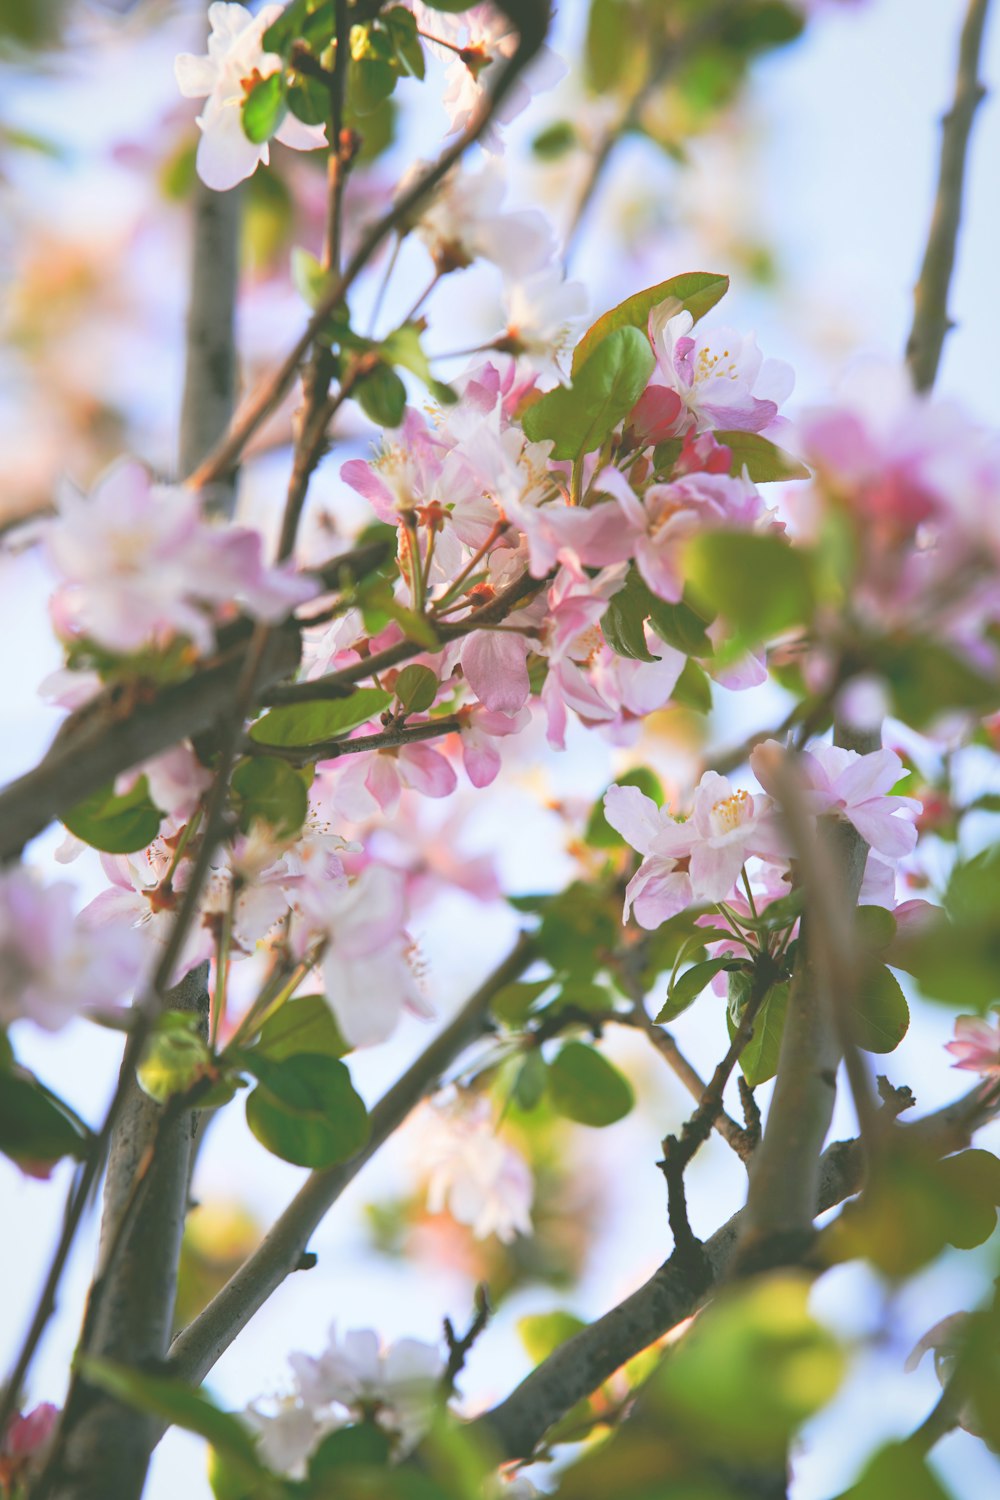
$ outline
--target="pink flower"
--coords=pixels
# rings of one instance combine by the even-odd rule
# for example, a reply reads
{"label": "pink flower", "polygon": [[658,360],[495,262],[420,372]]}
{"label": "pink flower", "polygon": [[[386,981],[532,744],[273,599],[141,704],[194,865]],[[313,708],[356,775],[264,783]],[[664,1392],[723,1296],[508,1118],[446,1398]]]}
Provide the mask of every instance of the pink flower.
{"label": "pink flower", "polygon": [[26,1017],[47,1031],[58,1031],[74,1016],[87,1009],[112,1006],[125,997],[138,980],[142,966],[142,943],[128,930],[106,931],[99,936],[73,914],[74,889],[63,881],[44,888],[25,867],[13,867],[0,873],[0,1026]]}
{"label": "pink flower", "polygon": [[476,706],[461,710],[461,741],[464,766],[472,786],[482,788],[492,783],[500,769],[501,756],[493,740],[519,733],[531,722],[530,710],[522,709],[512,716]]}
{"label": "pink flower", "polygon": [[325,815],[361,822],[380,812],[392,814],[398,807],[403,788],[410,788],[432,798],[442,798],[452,794],[457,784],[457,776],[449,760],[430,744],[416,742],[389,749],[363,752],[336,762],[329,762],[319,768],[321,801]]}
{"label": "pink flower", "polygon": [[688,311],[675,312],[676,303],[672,298],[649,314],[649,334],[662,379],[680,396],[697,430],[734,430],[762,432],[776,420],[779,406],[792,391],[795,376],[790,365],[778,360],[764,360],[752,335],[744,336],[729,328],[700,329],[692,335],[693,319]]}
{"label": "pink flower", "polygon": [[253,617],[276,622],[317,592],[315,584],[285,567],[272,569],[264,566],[260,534],[242,528],[210,525],[202,519],[197,498],[180,487],[153,486],[146,470],[134,462],[120,462],[104,473],[88,498],[66,486],[60,497],[60,517],[46,525],[43,534],[50,561],[63,578],[52,599],[52,616],[60,635],[88,637],[112,652],[128,653],[181,636],[189,637],[200,652],[210,651],[214,640],[213,615],[223,607],[232,613],[237,604]]}
{"label": "pink flower", "polygon": [[632,847],[645,856],[639,869],[626,888],[623,921],[627,921],[631,910],[642,927],[652,931],[692,903],[691,883],[687,871],[680,868],[677,859],[656,853],[660,833],[678,825],[638,788],[616,786],[609,787],[604,800],[605,815],[608,821]]}
{"label": "pink flower", "polygon": [[404,882],[400,873],[371,864],[348,886],[313,887],[300,895],[302,905],[293,928],[293,942],[302,953],[319,937],[325,937],[327,946],[320,963],[326,996],[346,1040],[353,1046],[369,1046],[389,1038],[406,1007],[425,1017],[430,1013],[418,987],[408,956],[412,944],[404,930]]}
{"label": "pink flower", "polygon": [[1000,1076],[1000,1022],[993,1024],[982,1018],[970,1016],[959,1016],[955,1023],[955,1039],[945,1045],[945,1049],[955,1058],[954,1067],[978,1073],[984,1076]]}
{"label": "pink flower", "polygon": [[673,482],[649,486],[641,499],[618,470],[609,465],[597,476],[594,487],[611,495],[618,503],[637,568],[651,591],[668,602],[680,602],[684,587],[682,550],[691,536],[704,529],[722,527],[774,530],[773,516],[754,485],[744,478],[733,478],[723,473],[697,472]]}
{"label": "pink flower", "polygon": [[[727,779],[709,770],[696,788],[691,818],[679,823],[634,787],[610,787],[604,802],[607,819],[639,852],[647,856],[630,885],[625,907],[643,897],[643,911],[657,917],[657,925],[692,901],[716,902],[727,899],[748,857],[781,858],[781,849],[773,823],[769,800],[732,787]],[[687,864],[685,900],[677,866]],[[637,909],[636,914],[642,925],[649,925]]]}
{"label": "pink flower", "polygon": [[[277,71],[284,65],[279,55],[263,52],[262,35],[285,8],[278,4],[266,4],[255,16],[241,3],[212,3],[207,10],[211,28],[207,55],[179,54],[175,61],[175,74],[180,92],[187,98],[206,98],[207,102],[197,122],[202,133],[196,160],[198,174],[208,187],[223,192],[253,174],[259,162],[269,163],[269,143],[252,143],[243,131],[242,106],[252,83]],[[275,139],[294,149],[310,150],[326,145],[323,127],[306,125],[287,113],[275,132]]]}
{"label": "pink flower", "polygon": [[[532,209],[515,212],[499,210],[505,191],[504,173],[499,159],[492,159],[476,173],[455,169],[445,178],[428,204],[420,210],[415,232],[426,245],[437,266],[447,271],[466,266],[481,257],[494,262],[506,276],[516,279],[539,271],[553,259],[556,249],[552,225],[542,212]],[[401,179],[398,191],[402,192],[429,164],[418,161]]]}
{"label": "pink flower", "polygon": [[301,1399],[311,1409],[345,1408],[348,1420],[363,1421],[373,1412],[378,1423],[409,1445],[418,1438],[431,1420],[444,1366],[438,1347],[407,1337],[385,1347],[374,1330],[349,1330],[340,1339],[334,1326],[330,1327],[328,1348],[318,1357],[295,1353],[289,1358]]}
{"label": "pink flower", "polygon": [[[913,799],[889,794],[890,788],[899,781],[903,769],[901,759],[892,750],[882,749],[866,755],[830,744],[817,744],[799,757],[804,779],[806,809],[818,816],[835,816],[849,822],[875,851],[893,861],[910,853],[916,844],[917,831],[913,822],[897,817],[897,813],[920,807]],[[784,754],[783,748],[774,741],[768,741],[756,748],[750,757],[750,764],[761,784],[768,790],[773,756]]]}
{"label": "pink flower", "polygon": [[0,1440],[0,1486],[6,1496],[8,1484],[14,1483],[13,1495],[22,1494],[21,1484],[31,1476],[39,1472],[46,1457],[60,1416],[59,1407],[44,1401],[26,1413],[15,1412]]}

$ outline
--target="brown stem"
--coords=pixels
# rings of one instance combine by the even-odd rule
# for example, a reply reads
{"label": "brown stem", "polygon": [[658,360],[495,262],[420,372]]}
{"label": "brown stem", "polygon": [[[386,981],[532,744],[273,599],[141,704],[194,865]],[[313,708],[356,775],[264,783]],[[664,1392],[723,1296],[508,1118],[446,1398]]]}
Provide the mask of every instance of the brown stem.
{"label": "brown stem", "polygon": [[914,295],[914,315],[905,353],[916,391],[929,391],[934,384],[945,337],[951,327],[947,305],[960,225],[968,148],[975,111],[986,93],[978,78],[982,42],[989,0],[970,0],[960,39],[955,92],[951,107],[942,120],[942,133],[937,188],[928,239]]}

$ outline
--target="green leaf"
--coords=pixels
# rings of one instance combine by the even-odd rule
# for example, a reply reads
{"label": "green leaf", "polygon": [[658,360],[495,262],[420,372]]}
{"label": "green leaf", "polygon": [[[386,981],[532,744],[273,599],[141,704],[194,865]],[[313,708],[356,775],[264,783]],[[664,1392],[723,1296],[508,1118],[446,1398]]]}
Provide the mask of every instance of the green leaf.
{"label": "green leaf", "polygon": [[[345,1468],[370,1467],[383,1468],[387,1466],[391,1457],[393,1444],[389,1434],[372,1419],[354,1425],[335,1429],[324,1438],[309,1458],[308,1467],[309,1478],[314,1481],[328,1476],[337,1477],[337,1471]],[[348,1493],[354,1492],[348,1484]]]}
{"label": "green leaf", "polygon": [[696,603],[725,618],[735,629],[758,642],[795,625],[805,624],[811,619],[815,604],[809,555],[776,536],[742,531],[717,530],[696,535],[685,549],[686,576]]}
{"label": "green leaf", "polygon": [[305,747],[336,738],[367,722],[381,712],[392,700],[392,693],[378,688],[358,688],[343,698],[321,700],[275,708],[249,728],[250,738],[260,744],[287,747]]}
{"label": "green leaf", "polygon": [[903,639],[887,638],[870,644],[867,650],[867,668],[885,677],[889,683],[895,712],[905,722],[918,730],[951,709],[967,709],[984,715],[1000,706],[1000,689],[995,678],[983,676],[964,659],[936,640],[908,635]]}
{"label": "green leaf", "polygon": [[416,18],[412,12],[401,6],[395,6],[382,14],[380,19],[391,40],[400,72],[421,80],[425,75],[425,61],[423,49],[418,33]]}
{"label": "green leaf", "polygon": [[740,961],[728,954],[721,957],[709,959],[693,965],[682,974],[669,989],[667,1001],[655,1018],[657,1024],[673,1019],[689,1007],[708,986],[717,973]]}
{"label": "green leaf", "polygon": [[746,468],[749,479],[755,483],[809,479],[810,471],[802,463],[757,433],[725,430],[714,432],[716,440],[730,449],[732,455],[730,473],[735,476],[741,476]]}
{"label": "green leaf", "polygon": [[423,712],[429,709],[433,704],[440,685],[438,677],[430,668],[420,664],[411,664],[402,670],[396,680],[393,691],[403,710],[408,713]]}
{"label": "green leaf", "polygon": [[673,689],[672,701],[702,714],[708,714],[712,708],[712,692],[710,680],[705,672],[693,659],[689,658]]}
{"label": "green leaf", "polygon": [[629,327],[642,331],[645,338],[650,312],[670,298],[676,299],[679,305],[676,311],[687,310],[696,322],[715,306],[729,289],[729,278],[715,273],[693,272],[679,275],[632,295],[600,317],[584,335],[574,351],[571,373],[575,377],[579,369],[591,356],[595,348],[616,331]]}
{"label": "green leaf", "polygon": [[370,420],[379,427],[394,428],[401,425],[406,407],[406,388],[398,374],[388,365],[380,362],[355,386],[353,394]]}
{"label": "green leaf", "polygon": [[[587,843],[593,847],[605,849],[620,849],[626,847],[625,839],[608,823],[604,810],[604,793],[592,806],[584,836]],[[618,778],[610,785],[635,786],[658,805],[662,806],[664,795],[662,784],[654,772],[644,767],[637,767]]]}
{"label": "green leaf", "polygon": [[292,43],[303,35],[308,11],[315,6],[315,0],[292,0],[275,19],[262,35],[262,46],[264,51],[286,55]]}
{"label": "green leaf", "polygon": [[592,0],[588,20],[585,59],[588,85],[594,93],[603,94],[615,88],[626,68],[632,43],[629,20],[621,0]]}
{"label": "green leaf", "polygon": [[620,898],[580,882],[575,882],[562,892],[545,900],[537,941],[540,953],[557,972],[591,978],[598,966],[597,955],[601,950],[613,948],[619,937],[620,921]]}
{"label": "green leaf", "polygon": [[837,1500],[952,1500],[952,1496],[941,1484],[919,1451],[905,1442],[893,1442],[882,1448],[871,1458],[857,1482]]}
{"label": "green leaf", "polygon": [[63,816],[63,822],[69,831],[95,849],[112,854],[132,853],[145,848],[157,837],[163,816],[149,796],[147,779],[143,774],[126,794],[117,797],[112,784],[92,794]]}
{"label": "green leaf", "polygon": [[[753,1035],[742,1051],[740,1058],[740,1067],[748,1084],[753,1089],[776,1075],[783,1029],[788,1004],[789,986],[786,982],[772,987],[762,1004],[755,1019]],[[730,1036],[735,1035],[736,1028],[730,1014],[728,1021]]]}
{"label": "green leaf", "polygon": [[448,385],[435,378],[427,355],[420,341],[421,325],[409,321],[390,333],[382,342],[380,347],[383,358],[390,364],[401,366],[417,376],[441,404],[454,404],[458,394]]}
{"label": "green leaf", "polygon": [[253,1056],[262,1056],[273,1062],[281,1062],[290,1057],[305,1054],[318,1054],[338,1059],[350,1052],[351,1048],[342,1035],[328,1003],[323,995],[315,994],[289,999],[267,1020],[261,1030],[253,1051]]}
{"label": "green leaf", "polygon": [[279,127],[287,111],[283,70],[279,69],[253,86],[245,96],[242,106],[242,123],[244,133],[252,143],[259,144],[268,141]]}
{"label": "green leaf", "polygon": [[503,987],[494,997],[490,1005],[491,1013],[499,1020],[510,1027],[518,1027],[527,1017],[537,999],[547,990],[551,988],[554,982],[553,976],[536,981],[515,981]]}
{"label": "green leaf", "polygon": [[517,1322],[517,1332],[528,1357],[537,1365],[550,1356],[553,1351],[587,1326],[583,1319],[565,1310],[555,1310],[550,1312],[523,1316]]}
{"label": "green leaf", "polygon": [[578,132],[570,120],[556,121],[537,133],[532,142],[532,151],[542,161],[558,160],[579,143]]}
{"label": "green leaf", "polygon": [[804,906],[804,889],[799,888],[767,904],[756,919],[744,918],[745,925],[758,932],[774,932],[790,927],[801,914]]}
{"label": "green leaf", "polygon": [[77,1356],[77,1368],[87,1384],[105,1392],[125,1404],[154,1417],[168,1425],[174,1425],[199,1435],[227,1457],[238,1473],[249,1481],[267,1474],[257,1458],[253,1436],[236,1415],[221,1410],[207,1395],[171,1377],[148,1374],[113,1361],[82,1354]]}
{"label": "green leaf", "polygon": [[42,1167],[66,1156],[84,1158],[89,1141],[72,1112],[54,1095],[44,1088],[29,1071],[18,1068],[10,1072],[5,1068],[0,1074],[0,1151],[25,1168]]}
{"label": "green leaf", "polygon": [[959,1249],[971,1249],[985,1242],[996,1228],[997,1208],[1000,1204],[1000,1160],[991,1152],[975,1147],[944,1159],[939,1166],[948,1188],[962,1203],[962,1210],[946,1218],[948,1242]]}
{"label": "green leaf", "polygon": [[293,834],[302,827],[308,807],[308,795],[306,783],[301,773],[284,761],[275,758],[256,756],[242,760],[234,770],[231,783],[237,806],[240,827],[247,833],[255,821],[265,824],[280,834]]}
{"label": "green leaf", "polygon": [[559,1113],[575,1122],[595,1127],[604,1127],[614,1123],[629,1113],[634,1103],[634,1094],[630,1083],[602,1054],[592,1047],[577,1041],[566,1042],[549,1066],[549,1091],[554,1106]]}
{"label": "green leaf", "polygon": [[305,124],[313,126],[326,124],[329,118],[330,108],[329,90],[319,79],[297,72],[293,82],[288,85],[286,96],[287,105],[291,113]]}
{"label": "green leaf", "polygon": [[348,1069],[337,1059],[317,1054],[296,1054],[276,1063],[250,1050],[241,1059],[258,1080],[258,1086],[249,1094],[246,1104],[247,1123],[258,1140],[274,1154],[293,1164],[318,1169],[352,1157],[368,1140],[369,1124],[365,1105],[353,1087]]}
{"label": "green leaf", "polygon": [[893,1051],[902,1040],[909,1026],[909,1008],[899,984],[892,972],[883,965],[870,965],[863,978],[853,1018],[854,1038],[858,1046],[872,1053],[887,1053]]}
{"label": "green leaf", "polygon": [[137,1069],[137,1077],[142,1090],[159,1103],[163,1103],[175,1094],[185,1093],[213,1067],[213,1058],[206,1042],[198,1032],[198,1017],[190,1012],[168,1011],[159,1021],[156,1030],[147,1043]]}
{"label": "green leaf", "polygon": [[519,1068],[513,1084],[513,1096],[521,1110],[530,1111],[537,1106],[546,1090],[549,1070],[540,1050],[535,1049],[527,1053]]}
{"label": "green leaf", "polygon": [[533,441],[554,440],[553,457],[560,459],[576,459],[600,446],[604,440],[627,415],[643,391],[655,366],[655,359],[647,335],[637,328],[624,326],[611,333],[598,344],[588,358],[576,367],[572,388],[558,387],[544,395],[525,411],[523,422],[524,433]]}
{"label": "green leaf", "polygon": [[671,1352],[655,1382],[655,1392],[672,1419],[682,1427],[685,1439],[714,1454],[724,1453],[727,1463],[780,1464],[797,1429],[835,1395],[845,1372],[846,1359],[834,1336],[812,1318],[807,1305],[813,1278],[803,1273],[787,1272],[755,1279],[722,1292]]}
{"label": "green leaf", "polygon": [[324,269],[318,259],[304,248],[296,246],[292,249],[290,261],[291,277],[294,286],[308,306],[314,309],[320,305],[331,282],[332,273]]}
{"label": "green leaf", "polygon": [[868,905],[861,905],[856,910],[857,937],[860,944],[869,952],[875,954],[881,953],[889,948],[896,936],[897,922],[893,914],[883,907]]}
{"label": "green leaf", "polygon": [[618,655],[630,659],[651,662],[658,659],[649,649],[646,643],[644,625],[649,612],[649,591],[635,570],[631,569],[624,585],[611,599],[601,621],[601,628],[607,642]]}
{"label": "green leaf", "polygon": [[674,604],[660,599],[649,591],[648,612],[651,624],[658,635],[669,645],[690,657],[710,658],[714,653],[714,648],[706,632],[706,623],[685,600]]}

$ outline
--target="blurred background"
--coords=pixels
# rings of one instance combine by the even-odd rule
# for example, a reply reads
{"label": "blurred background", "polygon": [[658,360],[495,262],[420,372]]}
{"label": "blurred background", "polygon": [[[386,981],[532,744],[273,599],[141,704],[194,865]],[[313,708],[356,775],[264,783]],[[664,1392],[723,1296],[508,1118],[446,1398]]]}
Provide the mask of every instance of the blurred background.
{"label": "blurred background", "polygon": [[[901,353],[932,200],[940,115],[950,97],[962,5],[955,0],[833,0],[810,4],[802,37],[754,59],[743,79],[696,78],[669,93],[616,151],[572,241],[569,275],[586,283],[594,315],[636,289],[692,268],[730,273],[733,289],[713,320],[756,331],[763,350],[796,366],[795,407],[824,399],[862,353]],[[86,487],[109,461],[127,450],[173,473],[182,382],[196,107],[178,97],[172,70],[177,51],[203,51],[205,6],[185,3],[7,3],[0,10],[0,260],[4,289],[0,359],[0,527],[45,510],[65,477]],[[607,1044],[638,1085],[640,1109],[605,1132],[549,1121],[533,1135],[536,1234],[505,1248],[425,1209],[417,1118],[352,1185],[313,1241],[319,1265],[288,1280],[211,1374],[210,1387],[231,1408],[283,1387],[289,1349],[319,1350],[328,1323],[435,1340],[445,1315],[467,1321],[477,1280],[488,1280],[500,1309],[462,1376],[467,1411],[503,1396],[533,1363],[517,1328],[524,1316],[564,1308],[585,1318],[601,1312],[646,1278],[670,1250],[657,1145],[690,1111],[686,1096],[655,1056],[617,1035]],[[440,879],[413,919],[429,996],[443,1021],[508,947],[518,917],[496,894],[556,889],[580,872],[572,833],[612,775],[637,762],[654,764],[669,788],[688,786],[700,750],[683,715],[663,715],[626,751],[576,727],[564,755],[551,754],[538,727],[517,739],[497,786],[437,805],[409,803],[381,839],[399,861],[457,860],[459,885]],[[931,1368],[903,1375],[905,1355],[932,1322],[981,1298],[997,1269],[995,1239],[973,1253],[947,1254],[899,1294],[856,1266],[824,1276],[814,1306],[857,1349],[851,1377],[834,1403],[806,1432],[795,1470],[794,1500],[830,1500],[882,1438],[911,1430],[937,1398]],[[239,340],[244,385],[288,348],[306,310],[288,275],[291,247],[319,248],[325,187],[321,159],[278,149],[244,188],[245,222]],[[178,1318],[202,1305],[294,1192],[303,1174],[263,1151],[234,1107],[215,1121],[200,1160]],[[949,337],[937,388],[995,426],[1000,395],[996,269],[1000,112],[989,98],[976,124]],[[544,205],[561,232],[571,221],[609,110],[580,83],[586,0],[562,0],[552,41],[570,73],[506,130],[509,206]],[[0,554],[0,632],[7,683],[0,767],[3,780],[29,767],[50,740],[58,717],[37,698],[38,684],[61,660],[47,622],[45,566],[31,549]],[[0,1360],[15,1351],[57,1228],[68,1166],[38,1183],[1,1160]],[[17,1054],[93,1123],[107,1102],[120,1050],[116,1036],[78,1021],[54,1038],[19,1030]],[[434,63],[426,86],[400,86],[394,140],[352,178],[348,209],[356,226],[384,205],[408,162],[433,153],[446,125]],[[446,281],[428,303],[429,348],[444,351],[486,340],[502,325],[500,274],[479,265]],[[305,562],[366,519],[338,475],[343,459],[367,452],[373,434],[358,410],[347,408],[336,449],[317,474],[301,551]],[[885,1064],[893,1083],[911,1085],[923,1111],[961,1091],[940,1047],[951,1034],[951,1013],[917,1003],[910,1035]],[[30,1400],[61,1400],[92,1263],[95,1225],[79,1243],[31,1383]],[[269,422],[241,476],[240,515],[267,530],[279,513],[288,467],[289,405]],[[691,1169],[693,1227],[706,1234],[742,1203],[743,1169],[714,1138]],[[149,1500],[209,1496],[201,1443],[171,1432],[154,1457]],[[932,1461],[958,1500],[1000,1491],[1000,1463],[961,1432],[938,1446]],[[372,1101],[428,1039],[428,1025],[410,1019],[391,1043],[351,1059],[357,1087]],[[773,690],[733,696],[717,691],[712,739],[724,744],[781,716]],[[694,1062],[709,1071],[726,1045],[722,1005],[680,1017],[675,1034]],[[407,245],[390,285],[383,324],[404,313],[429,277],[424,251]],[[31,849],[34,862],[77,883],[82,902],[106,884],[95,857],[55,866],[52,831]],[[983,78],[1000,80],[1000,24],[989,30]],[[924,883],[949,856],[932,846],[911,879]],[[975,787],[988,773],[973,754],[964,772]],[[853,1133],[849,1109],[841,1104],[834,1133]],[[358,307],[372,303],[376,278],[359,289]]]}

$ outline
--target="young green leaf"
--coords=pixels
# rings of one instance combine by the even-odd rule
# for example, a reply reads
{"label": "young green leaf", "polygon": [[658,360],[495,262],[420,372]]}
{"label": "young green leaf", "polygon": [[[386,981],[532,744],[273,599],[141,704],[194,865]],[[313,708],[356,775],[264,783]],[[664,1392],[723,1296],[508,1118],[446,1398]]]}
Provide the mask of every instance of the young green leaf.
{"label": "young green leaf", "polygon": [[259,144],[268,141],[278,128],[287,111],[283,70],[279,70],[255,83],[245,96],[242,107],[242,123],[244,133],[252,143]]}
{"label": "young green leaf", "polygon": [[131,853],[146,848],[158,834],[163,815],[149,797],[147,777],[141,776],[129,791],[119,797],[111,784],[92,794],[63,816],[64,823],[69,831],[92,847],[102,852],[117,854]]}
{"label": "young green leaf", "polygon": [[604,1127],[614,1123],[628,1114],[634,1103],[634,1093],[628,1080],[596,1049],[578,1041],[566,1042],[549,1066],[549,1090],[553,1105],[560,1114],[576,1122],[594,1127]]}
{"label": "young green leaf", "polygon": [[292,835],[302,827],[308,807],[307,785],[301,773],[284,761],[275,758],[256,756],[242,760],[234,770],[231,784],[241,828],[247,833],[255,821],[265,824],[280,834]]}
{"label": "young green leaf", "polygon": [[321,700],[275,708],[250,727],[249,735],[256,743],[284,747],[305,747],[336,738],[367,722],[382,711],[392,700],[392,694],[380,688],[358,688],[344,698]]}
{"label": "young green leaf", "polygon": [[252,1050],[242,1055],[242,1061],[258,1080],[258,1086],[247,1096],[246,1117],[251,1131],[268,1150],[292,1164],[319,1169],[351,1157],[366,1144],[370,1128],[364,1103],[353,1087],[348,1070],[341,1061],[319,1054],[296,1054],[277,1062]]}
{"label": "young green leaf", "polygon": [[577,367],[572,388],[558,387],[544,395],[525,411],[523,422],[524,432],[533,441],[554,440],[553,456],[558,459],[576,459],[597,448],[626,416],[643,391],[655,366],[655,360],[647,336],[637,328],[627,326],[619,328],[597,344],[590,356]]}
{"label": "young green leaf", "polygon": [[693,272],[679,275],[632,295],[600,317],[584,335],[574,351],[571,373],[575,377],[579,369],[591,356],[595,348],[612,334],[625,327],[640,329],[645,337],[650,312],[672,297],[679,303],[677,311],[688,310],[696,322],[721,300],[729,286],[729,278],[715,273]]}

